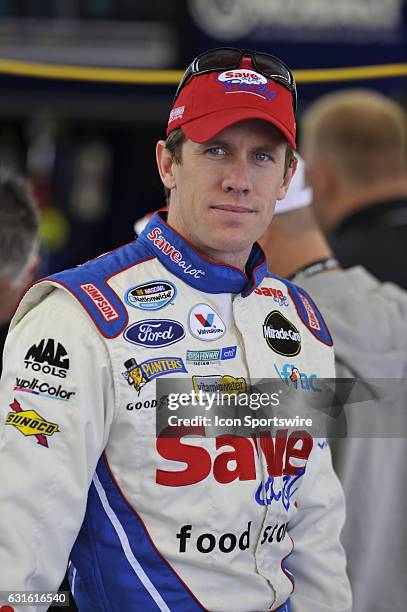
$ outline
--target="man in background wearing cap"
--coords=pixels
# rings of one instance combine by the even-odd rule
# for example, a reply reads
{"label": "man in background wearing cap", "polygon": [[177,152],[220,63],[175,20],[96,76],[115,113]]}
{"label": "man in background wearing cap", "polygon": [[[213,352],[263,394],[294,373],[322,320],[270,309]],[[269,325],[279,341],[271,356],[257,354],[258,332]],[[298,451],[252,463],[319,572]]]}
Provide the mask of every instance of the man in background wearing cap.
{"label": "man in background wearing cap", "polygon": [[273,272],[291,278],[316,298],[333,335],[336,361],[336,374],[339,379],[359,380],[368,385],[372,384],[375,392],[373,400],[346,405],[347,437],[332,439],[334,463],[345,490],[347,512],[342,538],[347,555],[348,569],[352,587],[354,609],[360,612],[404,611],[407,597],[407,586],[404,575],[407,559],[406,517],[407,513],[407,491],[400,471],[407,462],[405,396],[405,380],[407,365],[407,293],[391,283],[381,283],[360,266],[342,270],[315,220],[311,206],[312,190],[304,185],[304,163],[300,160],[286,198],[277,204],[273,221],[260,241],[268,257]]}
{"label": "man in background wearing cap", "polygon": [[1,393],[0,517],[3,525],[11,526],[0,535],[0,591],[29,589],[54,590],[60,583],[69,556],[72,588],[80,610],[149,611],[217,611],[344,612],[350,610],[350,593],[339,535],[345,514],[342,490],[333,471],[328,446],[302,428],[290,433],[283,427],[258,437],[249,427],[245,435],[210,435],[210,426],[185,421],[174,431],[156,432],[156,380],[185,382],[200,391],[244,393],[253,379],[268,379],[290,359],[300,371],[308,368],[322,377],[333,376],[332,339],[313,301],[304,291],[267,274],[267,263],[256,241],[271,220],[275,203],[285,195],[295,169],[295,84],[289,69],[273,55],[219,48],[200,55],[189,67],[177,91],[168,126],[168,140],[157,143],[157,166],[170,198],[169,214],[155,214],[136,242],[39,283],[31,289],[14,317],[7,347]]}

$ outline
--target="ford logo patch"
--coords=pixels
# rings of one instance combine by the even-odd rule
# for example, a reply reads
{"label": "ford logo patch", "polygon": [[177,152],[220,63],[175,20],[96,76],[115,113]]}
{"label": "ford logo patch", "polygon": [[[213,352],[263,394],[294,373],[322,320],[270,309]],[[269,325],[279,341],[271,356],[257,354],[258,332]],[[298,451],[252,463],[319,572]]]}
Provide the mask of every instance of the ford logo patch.
{"label": "ford logo patch", "polygon": [[157,348],[167,346],[175,343],[181,340],[185,335],[185,329],[179,322],[167,319],[162,320],[158,319],[146,319],[129,326],[125,331],[123,335],[126,340],[133,344],[150,348]]}

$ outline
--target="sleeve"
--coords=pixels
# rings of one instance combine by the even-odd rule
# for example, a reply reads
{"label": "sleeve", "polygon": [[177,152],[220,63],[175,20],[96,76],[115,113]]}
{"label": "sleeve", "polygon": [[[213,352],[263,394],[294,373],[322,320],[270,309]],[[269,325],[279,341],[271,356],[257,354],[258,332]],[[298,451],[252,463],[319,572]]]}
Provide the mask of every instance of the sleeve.
{"label": "sleeve", "polygon": [[[62,290],[56,290],[31,310],[12,328],[6,342],[3,362],[4,366],[0,389],[0,591],[46,591],[58,589],[66,570],[68,558],[84,518],[88,491],[97,462],[105,447],[114,413],[114,378],[105,342],[79,305]],[[26,612],[44,610],[46,606],[24,606]]]}
{"label": "sleeve", "polygon": [[342,487],[333,469],[330,449],[325,440],[316,439],[314,449],[308,461],[306,471],[306,486],[301,486],[297,500],[299,510],[289,526],[294,545],[293,552],[287,560],[287,566],[295,580],[295,588],[292,598],[292,612],[351,612],[351,593],[349,581],[346,572],[345,554],[339,539],[345,520],[345,502]]}

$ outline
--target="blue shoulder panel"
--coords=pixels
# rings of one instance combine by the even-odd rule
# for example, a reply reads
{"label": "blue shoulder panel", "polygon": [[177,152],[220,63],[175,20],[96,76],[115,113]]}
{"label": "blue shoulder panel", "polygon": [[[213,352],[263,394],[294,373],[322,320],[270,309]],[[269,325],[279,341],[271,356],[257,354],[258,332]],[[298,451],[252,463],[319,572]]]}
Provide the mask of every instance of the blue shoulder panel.
{"label": "blue shoulder panel", "polygon": [[79,266],[53,275],[44,279],[60,285],[73,295],[83,306],[104,337],[113,338],[121,334],[128,322],[127,310],[121,299],[107,283],[109,279],[128,268],[154,257],[142,244],[135,241]]}
{"label": "blue shoulder panel", "polygon": [[305,325],[318,340],[328,346],[333,346],[333,341],[331,335],[322,315],[313,300],[305,290],[286,279],[277,276],[268,271],[267,276],[279,280],[285,284],[297,310],[298,314]]}

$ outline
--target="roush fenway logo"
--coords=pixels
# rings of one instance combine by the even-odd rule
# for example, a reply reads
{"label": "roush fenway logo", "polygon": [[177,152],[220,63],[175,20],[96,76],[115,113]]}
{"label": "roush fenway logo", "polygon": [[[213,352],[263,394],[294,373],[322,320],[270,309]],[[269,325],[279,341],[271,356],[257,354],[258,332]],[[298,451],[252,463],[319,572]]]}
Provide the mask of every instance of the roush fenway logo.
{"label": "roush fenway logo", "polygon": [[[274,439],[269,432],[262,432],[259,438],[250,438],[226,435],[217,436],[214,440],[214,446],[219,453],[214,460],[206,449],[198,446],[194,439],[194,446],[182,441],[182,437],[194,435],[205,438],[205,428],[201,426],[183,426],[178,428],[178,436],[174,437],[174,427],[169,427],[163,430],[157,439],[156,446],[158,452],[161,457],[170,461],[181,462],[183,469],[156,469],[156,482],[161,485],[175,487],[190,485],[198,483],[209,477],[211,473],[214,479],[221,484],[227,484],[237,480],[244,481],[257,479],[255,453],[262,453],[267,463],[267,469],[269,477],[279,477],[284,475],[295,476],[302,474],[314,444],[312,436],[307,432],[302,430],[294,431],[288,437],[288,429],[277,430]],[[292,464],[292,459],[296,459],[296,465]],[[223,446],[228,448],[222,451]]]}
{"label": "roush fenway logo", "polygon": [[119,318],[119,315],[112,305],[106,297],[95,285],[90,283],[80,285],[80,287],[85,294],[89,297],[103,317],[108,322]]}

